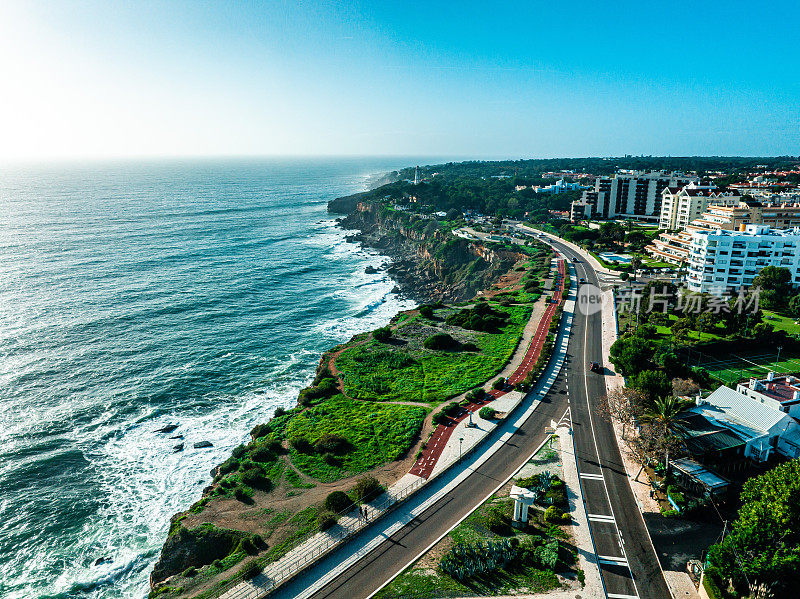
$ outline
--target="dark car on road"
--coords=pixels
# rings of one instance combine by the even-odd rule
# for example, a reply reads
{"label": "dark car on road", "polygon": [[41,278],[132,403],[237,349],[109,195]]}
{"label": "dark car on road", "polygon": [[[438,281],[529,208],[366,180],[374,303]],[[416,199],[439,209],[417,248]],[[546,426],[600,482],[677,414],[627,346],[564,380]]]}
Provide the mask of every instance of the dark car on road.
{"label": "dark car on road", "polygon": [[597,362],[590,362],[590,371],[598,373],[603,373],[603,367]]}

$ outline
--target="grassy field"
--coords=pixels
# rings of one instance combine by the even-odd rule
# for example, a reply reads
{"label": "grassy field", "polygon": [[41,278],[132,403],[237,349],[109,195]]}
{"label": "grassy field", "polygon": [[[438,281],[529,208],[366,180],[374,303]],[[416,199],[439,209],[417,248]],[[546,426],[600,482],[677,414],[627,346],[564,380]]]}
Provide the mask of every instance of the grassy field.
{"label": "grassy field", "polygon": [[[695,330],[689,330],[687,333],[687,339],[694,341],[709,341],[718,340],[724,338],[724,327],[717,327],[718,333],[710,332],[703,332]],[[620,333],[624,332],[628,326],[635,327],[636,321],[636,315],[631,312],[618,312],[618,324]],[[658,340],[666,340],[672,337],[673,333],[669,326],[661,325],[656,325],[657,330]],[[670,325],[678,320],[677,316],[673,314],[669,314]],[[643,303],[642,309],[647,309]]]}
{"label": "grassy field", "polygon": [[763,321],[773,326],[777,330],[784,330],[791,334],[795,335],[800,334],[800,324],[796,324],[800,319],[786,316],[771,311],[763,310]]}
{"label": "grassy field", "polygon": [[[395,332],[395,342],[386,344],[373,341],[348,348],[336,360],[336,367],[340,372],[346,394],[357,399],[379,401],[405,401],[437,403],[482,384],[500,371],[513,354],[533,308],[529,304],[505,306],[490,302],[492,307],[509,315],[508,322],[495,333],[468,330],[454,325],[447,325],[442,321],[455,310],[449,308],[436,310],[434,319],[415,318],[402,321]],[[462,343],[474,343],[480,351],[440,351],[425,349],[422,345],[425,339],[443,331]]]}
{"label": "grassy field", "polygon": [[692,366],[700,366],[707,370],[711,376],[726,384],[731,384],[754,377],[765,378],[766,374],[771,371],[778,373],[795,373],[800,372],[800,352],[791,351],[786,349],[781,350],[779,358],[777,348],[771,352],[762,350],[750,351],[742,347],[742,351],[729,352],[724,355],[716,356],[695,351],[689,354],[688,358]]}
{"label": "grassy field", "polygon": [[368,471],[384,463],[402,457],[412,444],[420,429],[428,410],[422,407],[360,402],[338,395],[302,412],[290,420],[285,429],[286,438],[291,439],[302,437],[310,441],[312,445],[325,434],[334,434],[349,440],[352,450],[330,458],[315,452],[307,454],[291,449],[291,458],[294,465],[303,472],[322,482],[330,482],[350,475]]}

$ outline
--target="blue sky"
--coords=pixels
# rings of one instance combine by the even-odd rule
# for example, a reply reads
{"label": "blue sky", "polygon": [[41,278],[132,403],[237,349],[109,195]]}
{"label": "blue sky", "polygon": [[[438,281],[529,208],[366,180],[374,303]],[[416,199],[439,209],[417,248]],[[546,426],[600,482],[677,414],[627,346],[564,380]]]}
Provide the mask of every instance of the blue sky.
{"label": "blue sky", "polygon": [[749,155],[800,154],[800,4],[788,2],[756,3],[728,2],[363,2],[5,2],[0,7],[0,71],[5,74],[0,117],[0,159],[169,155],[434,155],[460,157],[526,157],[649,154],[726,154]]}

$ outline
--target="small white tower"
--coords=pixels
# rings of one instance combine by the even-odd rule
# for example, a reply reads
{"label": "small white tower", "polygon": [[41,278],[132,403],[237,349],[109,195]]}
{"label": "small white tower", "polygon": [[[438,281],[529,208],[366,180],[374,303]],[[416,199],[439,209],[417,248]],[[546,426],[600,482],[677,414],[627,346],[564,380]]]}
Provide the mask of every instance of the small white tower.
{"label": "small white tower", "polygon": [[416,166],[414,176],[414,185],[418,185],[420,182],[420,170],[419,166]]}

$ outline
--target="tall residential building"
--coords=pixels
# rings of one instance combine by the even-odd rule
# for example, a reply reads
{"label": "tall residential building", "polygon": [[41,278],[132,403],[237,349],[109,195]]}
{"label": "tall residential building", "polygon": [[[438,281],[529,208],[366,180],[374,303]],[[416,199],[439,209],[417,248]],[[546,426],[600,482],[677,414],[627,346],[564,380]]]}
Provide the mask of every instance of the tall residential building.
{"label": "tall residential building", "polygon": [[762,224],[745,225],[743,231],[714,230],[714,231],[693,231],[688,258],[687,287],[694,292],[720,293],[751,285],[755,277],[763,267],[772,266],[787,268],[791,273],[791,283],[800,287],[800,228],[786,229],[774,229]]}
{"label": "tall residential building", "polygon": [[727,230],[740,232],[748,224],[763,224],[775,229],[786,229],[800,226],[800,204],[796,203],[791,204],[785,203],[770,205],[764,205],[757,201],[747,198],[740,198],[737,204],[726,196],[713,200],[699,217],[693,220],[682,230],[673,233],[665,232],[651,242],[646,249],[647,253],[658,260],[678,265],[684,263],[688,258],[693,233],[699,231]]}
{"label": "tall residential building", "polygon": [[694,176],[658,171],[656,172],[640,172],[618,173],[612,177],[596,177],[593,190],[585,190],[573,213],[578,214],[590,212],[592,217],[603,218],[613,218],[617,216],[630,217],[648,220],[660,220],[662,192],[666,187],[681,187],[693,182],[697,183],[699,179]]}
{"label": "tall residential building", "polygon": [[713,186],[700,186],[694,183],[680,187],[668,187],[663,190],[662,196],[659,228],[670,230],[684,229],[694,220],[700,217],[712,202],[717,205],[727,205],[734,206],[738,205],[741,199],[738,193],[717,191]]}

